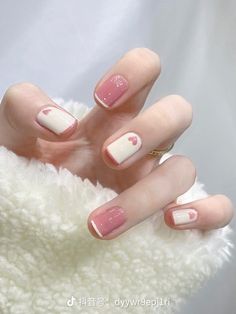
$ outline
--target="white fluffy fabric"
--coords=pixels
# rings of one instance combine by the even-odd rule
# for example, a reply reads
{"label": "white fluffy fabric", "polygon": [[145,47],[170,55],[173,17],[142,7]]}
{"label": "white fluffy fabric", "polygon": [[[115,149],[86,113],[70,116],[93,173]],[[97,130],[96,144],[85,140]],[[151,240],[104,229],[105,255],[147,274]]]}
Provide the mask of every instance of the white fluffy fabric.
{"label": "white fluffy fabric", "polygon": [[[3,314],[17,314],[110,313],[176,313],[183,301],[217,271],[230,256],[231,240],[229,227],[208,232],[202,232],[197,230],[187,231],[175,231],[166,226],[161,211],[114,240],[104,241],[93,238],[87,228],[87,217],[92,210],[114,197],[116,193],[100,185],[94,186],[88,179],[82,180],[65,169],[56,170],[54,166],[16,156],[4,147],[0,147],[0,309]],[[196,183],[191,189],[177,200],[182,203],[207,196],[200,183]],[[73,102],[65,103],[61,100],[56,100],[80,119],[89,111],[86,106]]]}

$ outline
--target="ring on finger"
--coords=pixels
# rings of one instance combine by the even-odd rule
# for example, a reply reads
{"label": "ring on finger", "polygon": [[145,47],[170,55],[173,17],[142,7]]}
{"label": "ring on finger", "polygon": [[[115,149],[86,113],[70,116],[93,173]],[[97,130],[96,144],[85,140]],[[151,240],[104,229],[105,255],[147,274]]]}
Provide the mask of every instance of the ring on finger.
{"label": "ring on finger", "polygon": [[156,148],[152,150],[152,151],[147,154],[150,155],[154,157],[159,157],[159,158],[161,157],[168,152],[174,147],[174,143],[173,142],[170,146],[164,149],[160,149]]}

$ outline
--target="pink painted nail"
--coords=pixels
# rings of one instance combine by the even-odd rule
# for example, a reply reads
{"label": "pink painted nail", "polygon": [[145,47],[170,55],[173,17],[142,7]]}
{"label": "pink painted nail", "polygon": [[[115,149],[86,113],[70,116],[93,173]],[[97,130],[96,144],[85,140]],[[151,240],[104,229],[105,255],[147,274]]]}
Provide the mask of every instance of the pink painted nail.
{"label": "pink painted nail", "polygon": [[123,76],[119,75],[114,75],[109,78],[96,90],[95,94],[95,98],[105,107],[110,107],[127,91],[128,87],[128,82]]}
{"label": "pink painted nail", "polygon": [[92,225],[97,234],[101,237],[102,237],[110,233],[115,229],[122,225],[125,222],[126,218],[125,220],[124,210],[120,207],[116,206],[111,208],[110,208],[104,212],[95,216],[91,222]]}

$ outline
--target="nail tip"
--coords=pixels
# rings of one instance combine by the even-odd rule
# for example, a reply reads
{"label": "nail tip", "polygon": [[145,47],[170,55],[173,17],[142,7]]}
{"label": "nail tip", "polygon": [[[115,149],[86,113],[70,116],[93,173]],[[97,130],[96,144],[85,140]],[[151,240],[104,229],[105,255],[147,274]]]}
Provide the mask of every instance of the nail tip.
{"label": "nail tip", "polygon": [[111,160],[114,165],[117,166],[120,164],[115,158],[112,154],[109,149],[109,147],[107,147],[105,151],[106,156],[110,159],[108,160]]}
{"label": "nail tip", "polygon": [[103,236],[97,227],[97,226],[94,221],[95,220],[91,220],[91,224],[93,228],[97,234],[100,238],[103,238]]}
{"label": "nail tip", "polygon": [[61,135],[65,136],[71,133],[73,129],[74,130],[75,129],[78,123],[78,121],[75,117],[74,123],[62,132],[60,133],[56,133],[61,136],[63,136]]}
{"label": "nail tip", "polygon": [[99,103],[99,105],[100,103],[103,107],[108,108],[110,107],[105,103],[103,103],[105,102],[101,100],[95,92],[94,96],[95,98]]}

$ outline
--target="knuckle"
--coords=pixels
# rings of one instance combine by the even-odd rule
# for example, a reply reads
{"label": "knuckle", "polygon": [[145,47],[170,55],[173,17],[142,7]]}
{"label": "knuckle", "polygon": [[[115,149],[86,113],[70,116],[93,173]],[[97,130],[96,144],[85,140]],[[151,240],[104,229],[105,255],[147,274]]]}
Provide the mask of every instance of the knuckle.
{"label": "knuckle", "polygon": [[6,104],[7,105],[13,103],[11,102],[18,98],[17,97],[23,93],[30,91],[28,90],[33,90],[37,89],[37,87],[31,83],[27,82],[23,82],[21,83],[13,84],[7,89],[3,98]]}
{"label": "knuckle", "polygon": [[194,165],[192,161],[188,158],[184,156],[179,155],[175,155],[167,159],[164,163],[163,173],[166,177],[168,182],[169,190],[170,188],[170,193],[175,195],[174,196],[175,198],[178,197],[183,194],[191,188],[195,181],[196,175],[196,170]]}
{"label": "knuckle", "polygon": [[221,205],[225,204],[228,205],[232,205],[232,202],[231,201],[226,195],[222,194],[218,194],[214,196],[219,200],[221,200],[219,201],[223,204]]}
{"label": "knuckle", "polygon": [[152,50],[148,48],[142,47],[137,47],[139,48],[135,48],[129,51],[128,53],[131,53],[133,56],[133,54],[142,59],[146,59],[152,62],[160,63],[160,58],[158,54]]}
{"label": "knuckle", "polygon": [[27,90],[25,91],[34,90],[38,90],[38,87],[35,85],[29,82],[22,82],[18,84],[18,88],[21,90]]}
{"label": "knuckle", "polygon": [[131,58],[131,60],[140,66],[141,65],[147,72],[151,74],[150,78],[151,80],[156,79],[159,74],[160,74],[161,68],[160,58],[158,54],[155,52],[147,48],[143,47],[139,47],[131,50],[126,53],[126,56]]}
{"label": "knuckle", "polygon": [[[170,95],[166,97],[167,102],[169,105],[170,112],[169,113],[169,119],[172,120],[174,119],[173,123],[180,125],[184,129],[188,128],[191,124],[192,122],[193,112],[191,104],[185,100],[186,99],[179,95]],[[174,112],[175,114],[172,113]]]}
{"label": "knuckle", "polygon": [[9,86],[4,95],[3,100],[7,103],[14,97],[15,93],[18,89],[18,84],[13,84],[15,85],[11,85],[10,88]]}
{"label": "knuckle", "polygon": [[221,215],[222,213],[221,219],[222,221],[226,221],[225,225],[226,224],[233,218],[234,214],[234,206],[231,200],[225,195],[221,194],[217,194],[215,197],[216,201],[218,202],[218,206],[221,210]]}
{"label": "knuckle", "polygon": [[29,97],[34,94],[38,87],[30,83],[26,82],[22,82],[22,83],[15,84],[10,86],[6,91],[3,97],[2,103],[3,105],[2,109],[6,119],[10,125],[14,128],[16,127],[15,122],[13,117],[16,116],[16,113],[24,103],[24,101],[20,101],[25,97]]}
{"label": "knuckle", "polygon": [[[214,227],[217,228],[221,228],[225,226],[229,223],[230,219],[229,218],[231,217],[229,217],[225,208],[220,207],[215,213],[216,220],[214,224]],[[210,221],[209,224],[210,226]]]}
{"label": "knuckle", "polygon": [[195,180],[196,176],[196,168],[192,160],[189,158],[185,156],[181,155],[176,155],[172,157],[173,159],[173,161],[178,169],[178,172],[181,173],[183,177],[188,179],[187,181],[191,184],[193,184]]}

